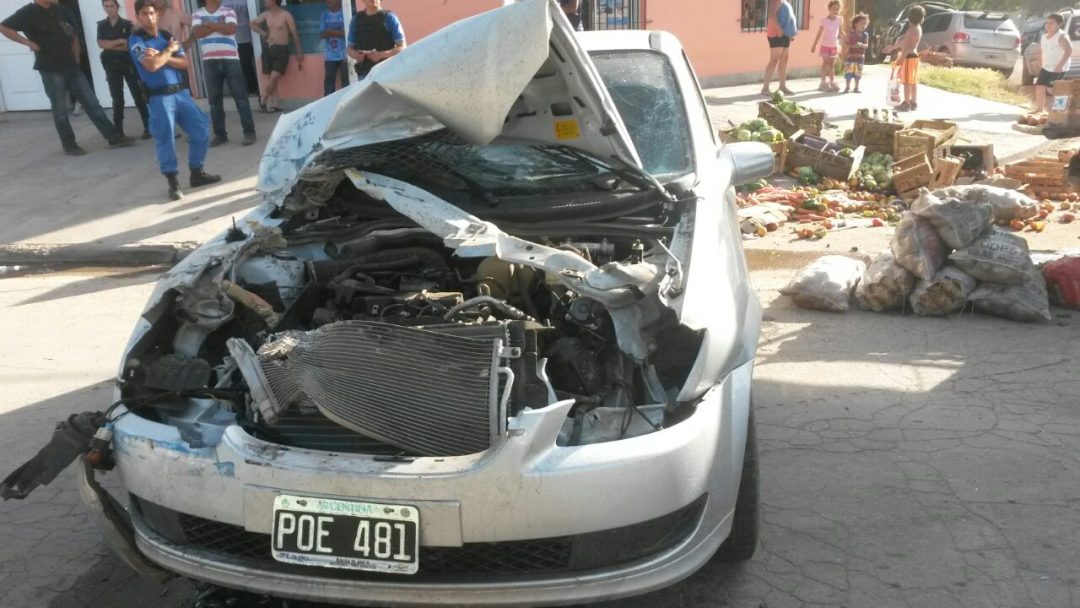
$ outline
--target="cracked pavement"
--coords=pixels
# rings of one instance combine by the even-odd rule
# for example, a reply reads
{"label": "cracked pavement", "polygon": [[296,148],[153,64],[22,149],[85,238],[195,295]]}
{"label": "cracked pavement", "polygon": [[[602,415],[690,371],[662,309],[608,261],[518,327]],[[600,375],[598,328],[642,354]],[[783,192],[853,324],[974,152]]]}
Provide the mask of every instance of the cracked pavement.
{"label": "cracked pavement", "polygon": [[[844,315],[799,310],[776,293],[794,271],[768,270],[753,273],[766,316],[755,375],[755,399],[761,455],[763,525],[758,555],[741,567],[713,563],[681,583],[639,598],[601,605],[614,608],[846,606],[1023,607],[1080,607],[1080,369],[1080,311],[1039,327],[968,314],[941,319],[854,312]],[[0,369],[0,436],[6,449],[0,455],[3,475],[32,454],[66,413],[108,404],[109,382],[127,335],[152,286],[154,273],[66,273],[0,280]],[[77,499],[70,470],[26,501],[0,502],[0,583],[5,607],[96,608],[136,606],[191,607],[192,587],[181,580],[163,588],[138,578],[108,552]]]}

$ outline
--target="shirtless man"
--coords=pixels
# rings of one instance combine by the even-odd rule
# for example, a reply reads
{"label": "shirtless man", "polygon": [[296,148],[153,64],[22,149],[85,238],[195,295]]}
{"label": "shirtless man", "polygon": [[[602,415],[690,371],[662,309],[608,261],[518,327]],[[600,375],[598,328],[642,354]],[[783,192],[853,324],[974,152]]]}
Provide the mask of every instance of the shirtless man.
{"label": "shirtless man", "polygon": [[281,8],[279,0],[267,0],[268,9],[250,22],[252,30],[258,33],[266,43],[267,47],[262,57],[263,73],[269,76],[265,94],[260,96],[259,102],[260,112],[276,112],[281,111],[277,98],[277,89],[280,78],[285,73],[289,59],[289,41],[291,37],[295,45],[298,69],[302,69],[304,55],[294,19],[289,12]]}
{"label": "shirtless man", "polygon": [[182,46],[186,52],[195,41],[189,37],[192,21],[191,16],[182,10],[173,8],[171,0],[155,0],[154,4],[157,12],[159,29],[169,32]]}

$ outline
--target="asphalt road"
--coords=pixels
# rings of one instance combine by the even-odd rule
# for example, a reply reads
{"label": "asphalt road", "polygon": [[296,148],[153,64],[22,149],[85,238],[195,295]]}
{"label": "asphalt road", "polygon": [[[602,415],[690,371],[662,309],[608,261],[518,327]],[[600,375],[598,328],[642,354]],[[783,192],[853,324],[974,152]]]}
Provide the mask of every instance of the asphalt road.
{"label": "asphalt road", "polygon": [[[755,394],[762,454],[763,524],[759,554],[738,568],[714,563],[678,585],[637,599],[610,603],[611,608],[843,606],[1067,607],[1080,605],[1076,565],[1080,552],[1080,380],[1077,370],[1080,312],[1045,326],[1028,326],[977,316],[929,319],[856,313],[838,315],[797,310],[777,294],[791,270],[756,271],[753,277],[767,315],[758,359]],[[152,285],[154,272],[124,270],[0,279],[0,440],[0,474],[31,454],[68,412],[103,407],[110,393],[108,384],[129,329]],[[162,587],[138,579],[107,551],[76,498],[70,471],[27,501],[0,503],[0,604],[7,608],[42,607],[114,608],[143,606],[190,607],[197,592],[185,581]]]}

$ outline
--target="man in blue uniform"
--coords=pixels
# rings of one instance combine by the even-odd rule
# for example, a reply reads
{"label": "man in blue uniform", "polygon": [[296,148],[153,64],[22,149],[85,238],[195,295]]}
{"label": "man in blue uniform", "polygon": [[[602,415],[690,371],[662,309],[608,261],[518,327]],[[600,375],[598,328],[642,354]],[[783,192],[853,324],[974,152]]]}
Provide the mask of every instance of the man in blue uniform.
{"label": "man in blue uniform", "polygon": [[178,125],[188,134],[189,152],[190,186],[194,188],[222,181],[220,176],[208,174],[203,169],[209,142],[209,119],[195,104],[184,84],[181,72],[188,69],[187,59],[180,43],[167,32],[158,30],[156,9],[150,0],[135,0],[134,6],[141,29],[135,30],[129,40],[128,47],[148,96],[150,115],[150,131],[154,138],[160,170],[167,178],[170,198],[177,201],[183,196],[178,179],[178,166],[174,138],[174,125]]}

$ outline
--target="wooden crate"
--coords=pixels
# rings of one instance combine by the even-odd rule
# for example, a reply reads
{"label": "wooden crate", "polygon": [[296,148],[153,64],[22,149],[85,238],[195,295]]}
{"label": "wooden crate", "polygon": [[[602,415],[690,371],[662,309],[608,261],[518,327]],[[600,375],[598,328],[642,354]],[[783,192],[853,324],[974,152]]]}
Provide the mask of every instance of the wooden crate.
{"label": "wooden crate", "polygon": [[796,137],[788,140],[787,169],[810,165],[819,175],[845,181],[849,180],[857,171],[865,154],[865,148],[860,146],[855,148],[850,158],[819,150],[803,143],[804,137],[801,133]]}
{"label": "wooden crate", "polygon": [[944,154],[947,156],[966,158],[970,159],[962,166],[962,171],[968,171],[975,172],[981,170],[988,174],[993,170],[996,165],[993,144],[972,145],[970,144],[954,144],[944,148]]}
{"label": "wooden crate", "polygon": [[916,129],[935,133],[935,146],[938,147],[950,144],[955,140],[958,134],[958,125],[954,122],[942,120],[930,120],[920,119],[913,122],[909,127],[911,129]]}
{"label": "wooden crate", "polygon": [[911,129],[903,129],[894,135],[893,155],[895,159],[908,158],[920,153],[924,154],[929,158],[933,158],[937,149],[935,144],[936,138],[934,133]]}
{"label": "wooden crate", "polygon": [[[860,109],[857,113],[852,136],[855,144],[866,146],[868,153],[879,151],[892,154],[895,133],[906,128],[902,122],[887,122],[874,117],[874,109]],[[879,115],[884,112],[890,117],[895,116],[895,111],[891,109],[882,109],[877,111]]]}
{"label": "wooden crate", "polygon": [[931,189],[942,188],[954,185],[964,164],[963,160],[959,158],[945,157],[935,159],[933,165],[933,175],[929,185]]}
{"label": "wooden crate", "polygon": [[933,170],[928,158],[925,153],[917,153],[894,163],[892,181],[898,196],[907,200],[917,196],[919,189],[929,185],[933,176]]}
{"label": "wooden crate", "polygon": [[798,116],[789,115],[780,110],[777,106],[767,101],[761,101],[758,107],[758,116],[764,119],[774,128],[780,131],[790,140],[796,131],[801,131],[813,135],[820,135],[823,127],[825,113],[820,111],[812,112]]}
{"label": "wooden crate", "polygon": [[[775,158],[773,174],[782,173],[786,165],[786,161],[788,146],[787,139],[779,142],[762,142],[769,146],[772,150]],[[718,134],[722,143],[736,143],[739,141],[732,131],[724,131],[720,130]],[[795,136],[801,136],[803,132],[797,131]]]}

